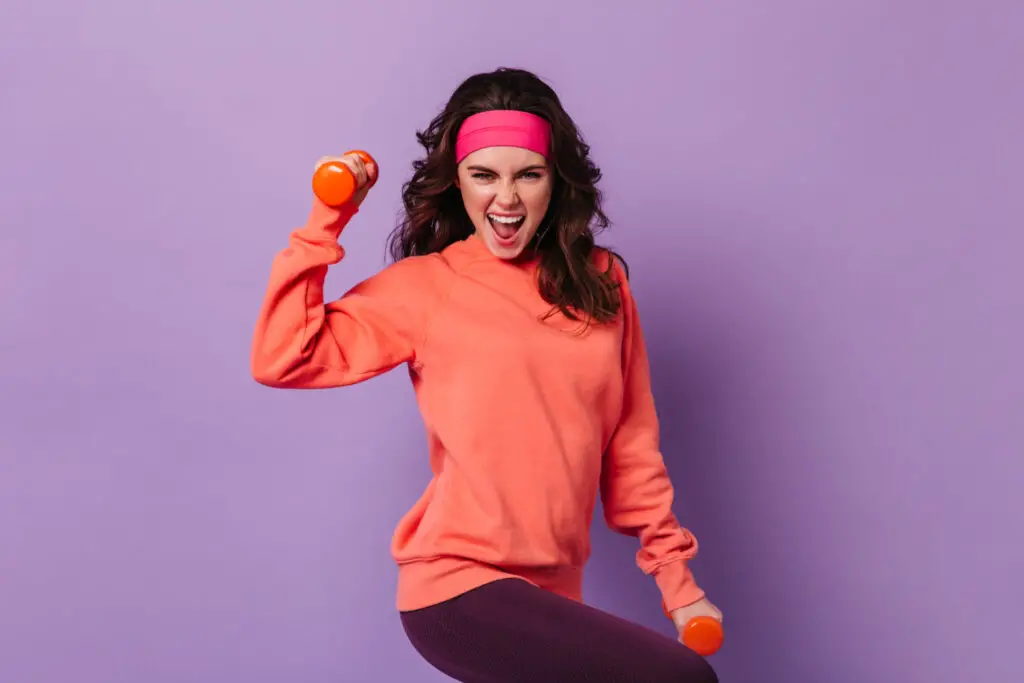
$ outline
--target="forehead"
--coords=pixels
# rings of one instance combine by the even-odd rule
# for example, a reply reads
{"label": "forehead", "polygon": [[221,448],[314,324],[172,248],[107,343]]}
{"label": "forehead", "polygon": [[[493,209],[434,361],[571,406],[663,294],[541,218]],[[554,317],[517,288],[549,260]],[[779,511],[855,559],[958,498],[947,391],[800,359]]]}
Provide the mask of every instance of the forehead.
{"label": "forehead", "polygon": [[534,151],[518,147],[504,146],[495,146],[481,149],[472,153],[465,158],[461,164],[465,167],[476,165],[483,166],[498,171],[513,171],[533,165],[547,165],[544,156]]}

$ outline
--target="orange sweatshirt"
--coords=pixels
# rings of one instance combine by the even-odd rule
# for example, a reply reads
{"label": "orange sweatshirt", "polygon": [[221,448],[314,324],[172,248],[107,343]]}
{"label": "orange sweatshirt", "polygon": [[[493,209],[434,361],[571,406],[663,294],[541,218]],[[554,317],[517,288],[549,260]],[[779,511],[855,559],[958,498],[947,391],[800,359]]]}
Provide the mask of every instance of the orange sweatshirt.
{"label": "orange sweatshirt", "polygon": [[432,477],[419,500],[397,525],[391,549],[399,568],[397,607],[406,611],[434,604],[496,579],[517,576],[569,598],[581,601],[582,569],[590,554],[589,531],[597,495],[601,495],[607,524],[618,532],[639,538],[638,566],[656,581],[668,610],[686,605],[704,596],[686,563],[698,551],[695,537],[679,525],[672,511],[673,489],[659,450],[659,429],[651,391],[647,357],[636,308],[620,264],[615,263],[625,304],[616,322],[579,332],[579,324],[559,314],[541,321],[550,308],[536,290],[536,264],[498,260],[476,236],[452,245],[440,253],[408,258],[391,265],[325,305],[323,287],[327,268],[345,257],[337,237],[356,211],[349,206],[338,212],[316,202],[306,225],[290,234],[290,244],[273,261],[267,292],[256,324],[251,357],[253,378],[266,386],[310,389],[353,385],[407,363],[426,429]]}

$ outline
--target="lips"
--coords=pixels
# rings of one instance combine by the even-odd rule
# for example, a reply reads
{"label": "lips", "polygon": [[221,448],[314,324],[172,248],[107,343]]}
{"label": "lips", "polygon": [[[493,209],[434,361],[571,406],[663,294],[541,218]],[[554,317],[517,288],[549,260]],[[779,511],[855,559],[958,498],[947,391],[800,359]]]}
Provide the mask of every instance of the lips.
{"label": "lips", "polygon": [[504,216],[493,214],[488,214],[488,219],[496,236],[505,241],[513,239],[524,222],[526,216]]}

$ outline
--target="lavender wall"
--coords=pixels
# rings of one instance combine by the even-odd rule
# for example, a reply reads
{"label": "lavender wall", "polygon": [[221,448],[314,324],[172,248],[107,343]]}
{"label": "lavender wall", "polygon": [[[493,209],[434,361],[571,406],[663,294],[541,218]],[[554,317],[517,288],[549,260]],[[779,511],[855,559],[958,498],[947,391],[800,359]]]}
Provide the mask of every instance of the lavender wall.
{"label": "lavender wall", "polygon": [[[601,9],[588,2],[340,2],[252,3],[211,0],[14,3],[0,9],[0,321],[0,681],[14,683],[441,681],[407,645],[392,607],[395,573],[387,551],[393,526],[427,481],[422,432],[406,377],[400,371],[344,392],[290,393],[262,389],[248,375],[248,344],[271,258],[307,212],[314,159],[356,146],[373,150],[384,176],[344,240],[351,256],[327,281],[333,295],[380,268],[403,181],[418,150],[413,137],[464,75],[508,63],[538,70],[556,86],[593,145],[616,228],[605,237],[629,258],[649,340],[666,452],[681,498],[677,511],[703,540],[698,574],[727,616],[729,646],[714,659],[724,680],[805,683],[1016,681],[1024,680],[1021,571],[1024,412],[1022,290],[1022,83],[1019,3],[835,2],[640,2]],[[668,633],[652,583],[633,566],[634,543],[596,527],[588,600]]]}

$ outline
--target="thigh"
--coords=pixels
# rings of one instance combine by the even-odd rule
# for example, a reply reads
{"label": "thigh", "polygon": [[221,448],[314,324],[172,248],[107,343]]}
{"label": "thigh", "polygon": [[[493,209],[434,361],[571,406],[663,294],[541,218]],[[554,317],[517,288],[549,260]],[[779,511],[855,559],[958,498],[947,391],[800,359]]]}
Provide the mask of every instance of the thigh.
{"label": "thigh", "polygon": [[676,641],[650,629],[549,592],[517,579],[498,580],[441,604],[402,614],[403,625],[414,647],[435,668],[464,683],[717,683],[717,677],[705,659]]}

